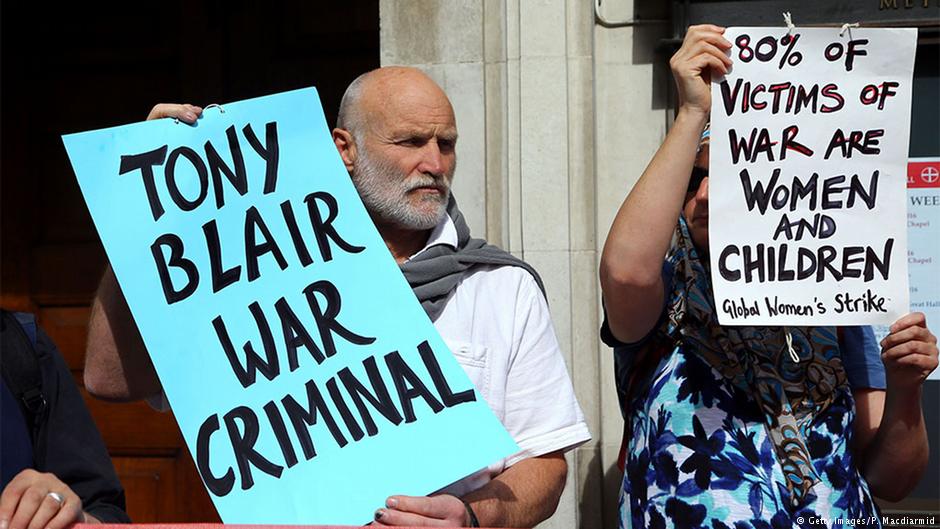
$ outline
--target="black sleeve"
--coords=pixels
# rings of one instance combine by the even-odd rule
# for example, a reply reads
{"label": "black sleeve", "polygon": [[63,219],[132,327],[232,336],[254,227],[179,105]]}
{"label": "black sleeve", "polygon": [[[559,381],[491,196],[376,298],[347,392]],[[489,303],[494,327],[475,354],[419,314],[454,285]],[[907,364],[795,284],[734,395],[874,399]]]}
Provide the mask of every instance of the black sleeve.
{"label": "black sleeve", "polygon": [[110,456],[64,360],[54,344],[42,330],[38,330],[36,350],[41,364],[44,394],[47,401],[48,414],[40,427],[34,452],[37,470],[51,473],[67,485],[81,498],[84,511],[105,523],[130,523],[126,510],[124,492],[115,472]]}

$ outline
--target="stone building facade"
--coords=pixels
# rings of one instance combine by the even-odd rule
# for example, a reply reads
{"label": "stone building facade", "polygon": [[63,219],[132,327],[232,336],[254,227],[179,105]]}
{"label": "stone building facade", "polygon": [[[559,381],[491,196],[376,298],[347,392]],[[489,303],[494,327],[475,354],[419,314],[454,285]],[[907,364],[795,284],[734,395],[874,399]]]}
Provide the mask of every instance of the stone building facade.
{"label": "stone building facade", "polygon": [[[664,136],[668,112],[664,105],[666,77],[654,60],[655,48],[671,29],[666,24],[607,29],[595,23],[594,4],[589,0],[384,0],[380,1],[381,65],[413,65],[426,71],[446,90],[454,105],[460,134],[454,192],[473,231],[528,261],[539,270],[545,281],[555,327],[594,439],[569,454],[569,483],[555,516],[540,526],[546,528],[613,527],[620,477],[616,464],[623,426],[614,391],[611,352],[597,338],[601,314],[597,273],[598,257],[614,213]],[[632,6],[610,4],[604,17],[626,18],[632,15]]]}

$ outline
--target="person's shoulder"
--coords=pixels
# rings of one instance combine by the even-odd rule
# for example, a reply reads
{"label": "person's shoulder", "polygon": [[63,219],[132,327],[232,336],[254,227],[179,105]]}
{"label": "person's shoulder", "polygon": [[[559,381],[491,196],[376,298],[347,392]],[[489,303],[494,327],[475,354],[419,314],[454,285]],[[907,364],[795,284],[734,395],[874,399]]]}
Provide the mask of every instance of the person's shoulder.
{"label": "person's shoulder", "polygon": [[532,273],[520,266],[508,265],[483,265],[473,267],[461,282],[460,288],[472,290],[475,296],[484,295],[490,302],[498,304],[504,307],[515,307],[516,311],[528,311],[527,307],[547,305],[546,295],[542,290]]}
{"label": "person's shoulder", "polygon": [[539,287],[531,273],[521,266],[508,265],[494,265],[489,264],[472,267],[463,279],[463,283],[468,283],[477,286],[482,286],[493,289],[514,287],[513,290],[524,289],[529,290],[534,289],[538,291]]}

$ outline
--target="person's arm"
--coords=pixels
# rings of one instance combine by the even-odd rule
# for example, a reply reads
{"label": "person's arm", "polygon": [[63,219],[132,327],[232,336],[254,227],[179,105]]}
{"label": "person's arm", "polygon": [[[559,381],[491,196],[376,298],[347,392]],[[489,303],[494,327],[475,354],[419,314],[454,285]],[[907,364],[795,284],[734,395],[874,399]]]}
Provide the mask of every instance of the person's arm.
{"label": "person's arm", "polygon": [[[159,394],[162,389],[133,317],[110,265],[105,272],[94,300],[88,330],[84,374],[84,384],[89,393],[99,398],[118,401],[138,400]],[[151,111],[146,119],[175,118],[187,123],[194,123],[202,112],[201,108],[192,105],[158,104]]]}
{"label": "person's arm", "polygon": [[646,336],[656,323],[662,311],[664,293],[661,272],[664,258],[684,201],[699,141],[710,111],[710,71],[725,73],[732,62],[723,52],[732,45],[722,37],[723,28],[711,25],[691,26],[681,47],[670,61],[679,96],[679,110],[674,124],[663,143],[618,211],[604,246],[600,266],[600,281],[610,329],[616,339],[625,343],[635,342]]}
{"label": "person's arm", "polygon": [[464,499],[470,504],[483,527],[532,527],[554,514],[564,488],[567,472],[567,464],[562,452],[554,452],[549,454],[520,461],[495,478],[484,487],[468,494]]}
{"label": "person's arm", "polygon": [[112,269],[108,267],[102,279],[92,307],[88,330],[84,371],[84,384],[89,393],[96,397],[108,400],[121,401],[139,400],[159,393],[162,389],[148,353]]}
{"label": "person's arm", "polygon": [[533,527],[553,514],[563,491],[567,474],[567,464],[561,451],[522,460],[506,470],[482,487],[464,496],[463,501],[451,495],[443,495],[428,497],[393,496],[388,499],[385,508],[376,512],[376,526],[425,526],[468,527],[470,523],[469,515],[463,502],[467,502],[475,514],[481,527]]}
{"label": "person's arm", "polygon": [[854,450],[859,458],[859,467],[874,495],[889,501],[900,501],[913,489],[924,473],[928,458],[928,441],[921,404],[923,382],[938,365],[937,338],[927,329],[925,316],[921,313],[910,313],[891,326],[891,332],[882,342],[882,359],[885,365],[887,386],[886,391],[867,389],[855,391],[856,411]]}
{"label": "person's arm", "polygon": [[[552,325],[547,302],[535,281],[528,273],[517,268],[506,268],[499,273],[520,277],[515,296],[517,303],[513,329],[514,352],[497,364],[507,369],[503,412],[500,417],[509,434],[517,441],[520,451],[504,461],[505,469],[484,485],[470,492],[458,492],[470,504],[482,527],[533,527],[553,514],[563,491],[567,470],[564,452],[589,440],[590,435],[574,395],[574,391]],[[398,503],[377,511],[377,521],[387,525],[466,526],[464,504],[453,495],[441,494],[428,498],[390,497]]]}

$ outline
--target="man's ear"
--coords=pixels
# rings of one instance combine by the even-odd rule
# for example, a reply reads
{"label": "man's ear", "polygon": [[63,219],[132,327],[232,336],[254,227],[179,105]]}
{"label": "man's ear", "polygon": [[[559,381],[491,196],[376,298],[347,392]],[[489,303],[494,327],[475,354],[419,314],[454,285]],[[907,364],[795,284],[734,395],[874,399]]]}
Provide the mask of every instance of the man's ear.
{"label": "man's ear", "polygon": [[335,128],[332,132],[334,143],[346,167],[347,171],[352,172],[357,156],[357,149],[353,137],[349,131],[341,128]]}

